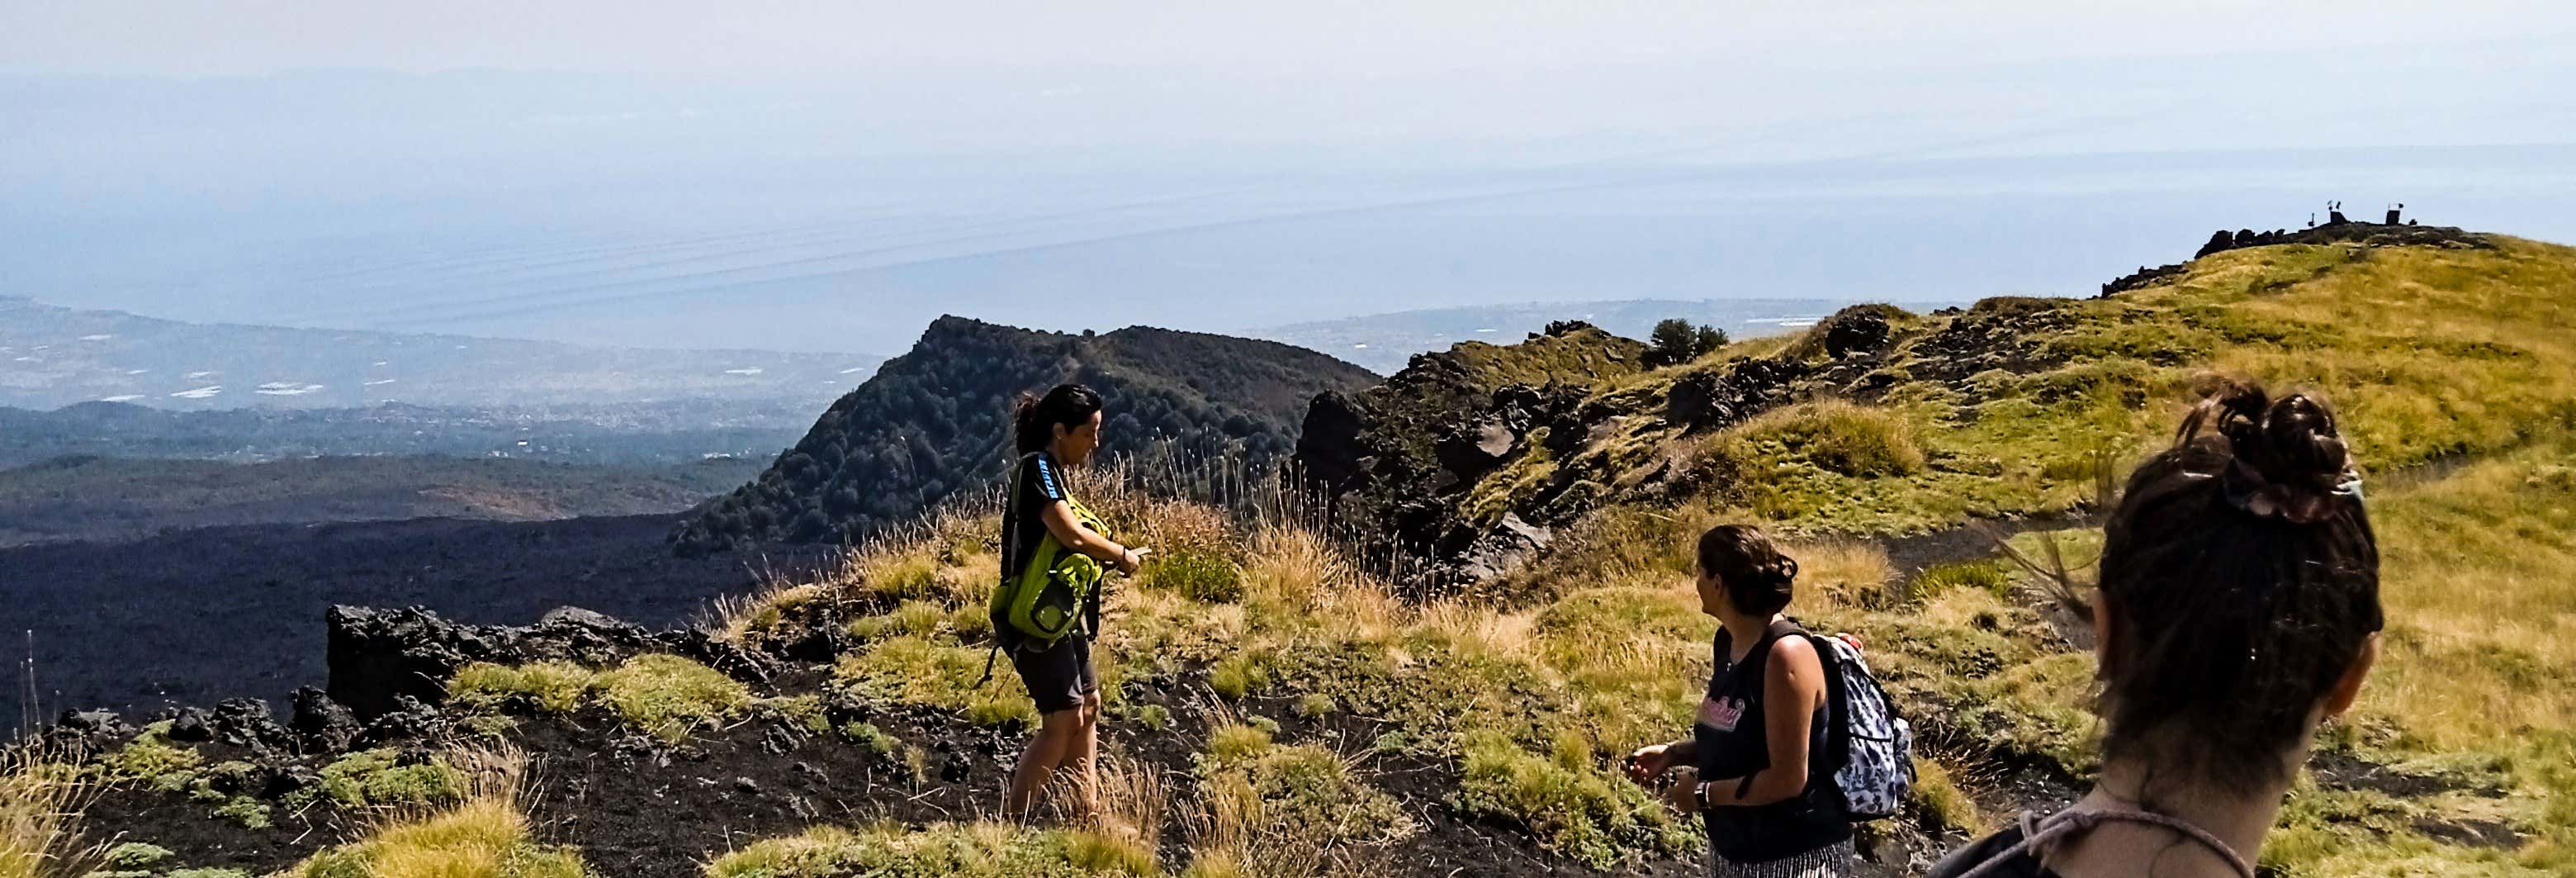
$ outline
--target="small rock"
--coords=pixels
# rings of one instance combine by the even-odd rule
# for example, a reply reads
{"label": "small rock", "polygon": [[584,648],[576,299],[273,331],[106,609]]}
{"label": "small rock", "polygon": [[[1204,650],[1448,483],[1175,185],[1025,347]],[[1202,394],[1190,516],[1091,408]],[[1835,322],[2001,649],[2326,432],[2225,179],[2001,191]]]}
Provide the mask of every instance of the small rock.
{"label": "small rock", "polygon": [[761,794],[761,789],[757,782],[748,777],[736,777],[733,781],[734,788],[738,791],[755,796]]}
{"label": "small rock", "polygon": [[213,740],[213,734],[203,713],[194,707],[181,708],[177,716],[170,720],[171,724],[165,736],[172,741],[184,743],[201,743]]}
{"label": "small rock", "polygon": [[301,749],[307,752],[339,752],[348,749],[363,730],[353,711],[333,700],[320,688],[306,686],[296,690],[293,696],[293,713],[289,725],[298,738]]}
{"label": "small rock", "polygon": [[86,711],[66,711],[57,723],[60,728],[80,733],[119,736],[130,734],[132,730],[117,713],[105,710],[90,710]]}
{"label": "small rock", "polygon": [[292,748],[294,739],[285,727],[277,723],[269,706],[264,700],[252,698],[237,698],[218,702],[208,722],[216,741],[257,751]]}

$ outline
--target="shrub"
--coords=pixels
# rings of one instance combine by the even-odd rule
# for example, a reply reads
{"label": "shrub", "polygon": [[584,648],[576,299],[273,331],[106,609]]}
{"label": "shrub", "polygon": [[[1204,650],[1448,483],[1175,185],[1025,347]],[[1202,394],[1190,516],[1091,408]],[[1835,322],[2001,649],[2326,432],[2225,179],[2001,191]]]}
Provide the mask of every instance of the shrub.
{"label": "shrub", "polygon": [[900,600],[933,597],[940,589],[937,560],[925,554],[912,553],[896,557],[876,559],[863,563],[863,581],[868,592],[883,597]]}
{"label": "shrub", "polygon": [[1208,748],[1208,757],[1218,766],[1239,764],[1267,752],[1274,742],[1271,732],[1247,724],[1235,723],[1221,726],[1211,731]]}
{"label": "shrub", "polygon": [[155,866],[170,858],[173,854],[168,849],[147,843],[127,842],[108,849],[102,856],[103,865],[113,869],[142,869]]}
{"label": "shrub", "polygon": [[739,714],[751,705],[752,696],[741,683],[699,663],[673,655],[653,654],[634,657],[618,668],[597,676],[602,700],[625,721],[663,740],[677,742],[701,725]]}
{"label": "shrub", "polygon": [[587,873],[575,849],[540,846],[533,841],[525,818],[507,796],[484,796],[423,820],[387,825],[358,842],[321,851],[282,874],[286,878],[374,878],[399,875],[448,876],[455,878],[585,878]]}
{"label": "shrub", "polygon": [[1088,875],[1161,875],[1150,850],[1132,841],[1083,831],[1038,830],[987,823],[965,824],[941,823],[913,831],[893,823],[880,823],[855,831],[823,825],[794,836],[764,840],[721,857],[707,867],[708,878],[837,878],[856,874],[879,878],[928,878],[947,875],[963,878],[1070,878]]}
{"label": "shrub", "polygon": [[799,695],[760,699],[756,702],[761,709],[778,718],[787,721],[808,734],[821,735],[830,733],[834,730],[818,696],[812,695]]}
{"label": "shrub", "polygon": [[890,758],[900,746],[900,741],[873,724],[862,722],[850,722],[838,729],[841,735],[868,752],[880,758]]}
{"label": "shrub", "polygon": [[1273,682],[1271,665],[1276,657],[1265,650],[1245,649],[1233,652],[1216,662],[1209,670],[1209,685],[1218,694],[1231,699],[1239,699],[1267,688]]}
{"label": "shrub", "polygon": [[873,644],[840,659],[835,675],[868,698],[956,710],[978,725],[1034,725],[1038,718],[1033,702],[1018,687],[998,683],[976,686],[985,665],[987,650],[940,643],[920,636],[901,635]]}
{"label": "shrub", "polygon": [[1696,325],[1682,318],[1670,318],[1658,322],[1652,330],[1643,364],[1650,369],[1690,362],[1725,345],[1728,340],[1726,334],[1713,326]]}
{"label": "shrub", "polygon": [[581,666],[563,662],[540,662],[514,667],[478,662],[462,668],[449,680],[447,688],[452,699],[470,707],[495,707],[514,699],[523,701],[544,712],[558,715],[572,712],[597,680],[597,674]]}
{"label": "shrub", "polygon": [[1927,567],[1916,576],[1909,589],[1912,599],[1925,600],[1958,588],[1968,588],[2007,598],[2014,580],[2013,572],[2002,559],[1983,559],[1975,561],[1946,563]]}
{"label": "shrub", "polygon": [[1666,810],[1645,791],[1588,765],[1572,765],[1528,752],[1496,732],[1471,733],[1463,744],[1460,808],[1469,812],[1516,821],[1526,826],[1561,853],[1601,869],[1612,869],[1632,850],[1680,851],[1693,844],[1693,834],[1670,818]]}
{"label": "shrub", "polygon": [[399,751],[388,748],[351,753],[322,768],[319,789],[329,798],[347,807],[444,804],[461,799],[467,791],[469,779],[464,772],[438,759],[410,765],[401,764]]}
{"label": "shrub", "polygon": [[1831,473],[1859,478],[1912,475],[1923,470],[1927,458],[1916,441],[1914,425],[1894,412],[1828,399],[1778,409],[1715,435],[1704,448],[1704,463],[1741,478],[1763,472],[1765,463],[1806,464]]}
{"label": "shrub", "polygon": [[16,746],[0,752],[0,875],[29,876],[48,874],[46,864],[84,856],[79,845],[79,816],[95,787],[91,775],[70,763],[59,760],[56,750],[39,746]]}
{"label": "shrub", "polygon": [[1915,760],[1916,780],[1908,792],[1908,802],[1924,830],[1937,835],[1946,831],[1957,830],[1973,836],[1985,832],[1985,821],[1974,799],[1958,787],[1948,767],[1935,759],[1919,756]]}
{"label": "shrub", "polygon": [[1237,841],[1258,840],[1267,845],[1318,850],[1339,845],[1381,843],[1409,836],[1416,828],[1401,804],[1387,793],[1354,779],[1348,763],[1331,751],[1315,745],[1282,746],[1271,743],[1271,735],[1251,725],[1223,726],[1211,736],[1210,751],[1199,759],[1212,818],[1229,825],[1215,834]]}
{"label": "shrub", "polygon": [[1219,553],[1201,549],[1190,548],[1152,555],[1143,571],[1145,583],[1150,587],[1170,589],[1192,600],[1219,603],[1239,602],[1244,596],[1244,578],[1242,568]]}
{"label": "shrub", "polygon": [[164,777],[175,777],[180,786],[193,779],[195,769],[203,765],[203,757],[196,749],[172,745],[166,738],[167,722],[153,724],[116,753],[103,759],[102,766],[112,779],[161,781]]}
{"label": "shrub", "polygon": [[271,805],[249,796],[237,796],[215,810],[215,816],[233,820],[248,829],[256,830],[267,829],[273,826]]}

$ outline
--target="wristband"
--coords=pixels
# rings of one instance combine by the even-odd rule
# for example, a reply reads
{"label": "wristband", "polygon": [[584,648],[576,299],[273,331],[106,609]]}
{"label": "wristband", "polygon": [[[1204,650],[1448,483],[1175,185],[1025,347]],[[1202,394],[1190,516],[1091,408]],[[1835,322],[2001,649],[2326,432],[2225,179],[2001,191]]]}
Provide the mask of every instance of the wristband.
{"label": "wristband", "polygon": [[1705,813],[1711,810],[1711,801],[1709,797],[1709,792],[1712,782],[1706,781],[1699,781],[1696,786],[1696,795],[1699,811]]}

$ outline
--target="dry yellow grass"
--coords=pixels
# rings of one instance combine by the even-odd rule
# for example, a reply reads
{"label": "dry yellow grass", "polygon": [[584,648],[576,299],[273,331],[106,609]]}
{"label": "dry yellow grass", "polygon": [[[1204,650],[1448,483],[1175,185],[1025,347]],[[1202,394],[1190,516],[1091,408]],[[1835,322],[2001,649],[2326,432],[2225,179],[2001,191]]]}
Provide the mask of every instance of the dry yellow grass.
{"label": "dry yellow grass", "polygon": [[13,748],[0,758],[0,878],[53,878],[80,874],[94,852],[81,847],[77,822],[89,789],[78,770],[40,749]]}
{"label": "dry yellow grass", "polygon": [[2401,732],[2404,749],[2427,753],[2468,749],[2518,753],[2535,736],[2576,742],[2576,468],[2576,439],[2561,437],[2516,453],[2467,465],[2420,485],[2401,483],[2374,496],[2372,508],[2383,551],[2383,597],[2389,617],[2384,657],[2364,693],[2361,716]]}
{"label": "dry yellow grass", "polygon": [[[1707,669],[1710,629],[1689,589],[1691,536],[1719,521],[1759,521],[1783,531],[1802,568],[1794,613],[1820,629],[1862,633],[1882,676],[1946,731],[2085,773],[2094,758],[2090,655],[2071,649],[1994,567],[1974,586],[1896,598],[1894,568],[1875,541],[1818,534],[1912,534],[1982,516],[2060,512],[2099,502],[2098,475],[2120,472],[2163,442],[2198,381],[2214,370],[2315,391],[2337,405],[2367,466],[2385,553],[2390,647],[2353,726],[2335,739],[2376,761],[2489,765],[2523,795],[2499,812],[2459,796],[2410,804],[2423,819],[2496,819],[2532,837],[2521,851],[2489,854],[2339,817],[2296,829],[2269,863],[2290,872],[2377,871],[2490,858],[2512,869],[2554,868],[2576,856],[2576,837],[2547,827],[2576,825],[2576,631],[2576,520],[2567,463],[2576,453],[2576,251],[2509,239],[2496,251],[2274,246],[2203,259],[2182,280],[2104,300],[1999,305],[2047,311],[2067,326],[2035,341],[2038,371],[1986,370],[1961,387],[1910,381],[1871,406],[1817,401],[1698,439],[1634,430],[1617,437],[1640,462],[1671,453],[1740,470],[1742,487],[1664,507],[1614,507],[1561,534],[1555,553],[1488,593],[1413,605],[1395,599],[1312,528],[1230,526],[1215,510],[1147,499],[1112,474],[1085,473],[1084,497],[1147,541],[1231,553],[1244,575],[1239,603],[1198,603],[1147,585],[1114,590],[1103,651],[1109,685],[1137,673],[1221,676],[1221,691],[1324,703],[1390,730],[1391,746],[1459,758],[1471,737],[1500,788],[1481,801],[1540,803],[1610,825],[1619,808],[1590,783],[1617,751],[1680,734]],[[931,583],[953,553],[919,537],[877,550],[863,581]],[[1603,384],[1623,393],[1789,342],[1735,345],[1695,364]],[[1194,873],[1242,874],[1270,867],[1212,841]],[[1953,782],[1918,804],[1948,820],[1984,819]],[[1208,790],[1211,814],[1251,806]],[[897,590],[903,599],[949,601],[947,593]],[[2465,458],[2455,471],[2424,465]]]}
{"label": "dry yellow grass", "polygon": [[524,752],[503,748],[452,750],[445,759],[467,772],[473,792],[460,804],[433,812],[387,818],[356,842],[323,850],[281,874],[286,878],[584,878],[588,873],[576,850],[537,844],[519,801],[528,786],[530,765]]}

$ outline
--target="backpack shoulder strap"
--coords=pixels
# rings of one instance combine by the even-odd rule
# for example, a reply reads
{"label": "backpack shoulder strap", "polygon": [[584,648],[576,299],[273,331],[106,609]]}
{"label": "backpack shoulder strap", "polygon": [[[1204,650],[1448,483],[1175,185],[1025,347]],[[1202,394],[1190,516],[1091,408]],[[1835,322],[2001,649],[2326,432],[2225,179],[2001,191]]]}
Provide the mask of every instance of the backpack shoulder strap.
{"label": "backpack shoulder strap", "polygon": [[2022,840],[1954,878],[1983,878],[2019,856],[2040,854],[2049,846],[2068,837],[2088,831],[2106,822],[2120,821],[2153,825],[2173,831],[2209,849],[2243,878],[2258,878],[2251,865],[2223,841],[2192,823],[2167,815],[2119,809],[2077,810],[2071,809],[2042,820],[2037,820],[2031,812],[2023,812],[2020,818]]}
{"label": "backpack shoulder strap", "polygon": [[[1744,663],[1748,672],[1767,673],[1768,659],[1784,639],[1795,636],[1805,636],[1811,638],[1815,636],[1794,621],[1785,619],[1773,623],[1767,628],[1762,639],[1747,655]],[[1825,662],[1829,677],[1832,669],[1830,656],[1822,644],[1817,644],[1820,660]]]}
{"label": "backpack shoulder strap", "polygon": [[[1751,674],[1757,691],[1767,688],[1768,661],[1771,653],[1787,638],[1801,635],[1810,636],[1806,630],[1795,622],[1785,619],[1771,623],[1763,636],[1747,654],[1741,668],[1733,670],[1738,673]],[[1809,780],[1811,784],[1818,775],[1826,754],[1809,754]],[[1830,657],[1820,656],[1826,670],[1828,706],[1830,712],[1834,681]],[[1738,783],[1737,794],[1740,798],[1750,790],[1756,775],[1748,774]],[[1828,747],[1837,735],[1828,734]],[[1829,778],[1832,771],[1826,770],[1821,774]],[[1721,628],[1720,638],[1727,637]]]}

